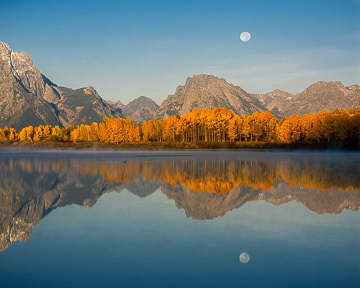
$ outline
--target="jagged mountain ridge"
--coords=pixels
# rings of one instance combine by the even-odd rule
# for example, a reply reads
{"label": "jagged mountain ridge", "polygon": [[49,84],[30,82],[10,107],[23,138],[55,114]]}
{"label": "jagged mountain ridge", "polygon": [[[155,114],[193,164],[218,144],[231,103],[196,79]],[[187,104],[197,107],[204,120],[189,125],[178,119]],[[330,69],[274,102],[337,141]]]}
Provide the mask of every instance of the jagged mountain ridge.
{"label": "jagged mountain ridge", "polygon": [[315,113],[319,113],[325,110],[330,111],[337,109],[342,110],[350,108],[356,108],[360,106],[360,86],[356,84],[346,87],[339,81],[328,82],[324,81],[320,81],[311,85],[301,92],[295,95],[279,89],[263,94],[252,94],[246,92],[241,88],[228,83],[224,80],[211,75],[200,74],[188,77],[184,86],[178,86],[174,94],[167,97],[161,104],[156,115],[158,119],[166,118],[172,115],[182,115],[192,111],[194,108],[202,108],[211,109],[217,107],[225,107],[240,115],[251,114],[267,110],[271,112],[279,118],[287,118],[294,114],[301,116],[305,114]]}
{"label": "jagged mountain ridge", "polygon": [[104,118],[113,117],[122,117],[121,113],[115,110],[103,100],[97,92],[91,85],[87,87],[73,90],[65,87],[60,87],[57,89],[61,97],[60,101],[53,103],[57,109],[59,118],[63,127],[72,125],[89,124],[95,122],[100,123]]}
{"label": "jagged mountain ridge", "polygon": [[[241,88],[228,83],[224,79],[209,75],[201,74],[188,77],[184,86],[178,86],[173,94],[168,96],[161,104],[156,113],[156,119],[163,119],[173,115],[183,115],[190,112],[194,109],[212,109],[218,107],[224,107],[240,115],[253,114],[255,111],[260,113],[266,110],[271,112],[279,118],[287,118],[294,114],[301,116],[305,114],[319,113],[325,110],[330,111],[337,109],[342,110],[350,108],[356,108],[360,106],[360,86],[356,84],[346,87],[339,81],[328,82],[324,81],[320,81],[311,85],[301,92],[295,95],[279,89],[263,94],[251,94],[246,92]],[[141,111],[146,107],[139,99],[140,97],[129,103],[137,103],[137,105],[132,105],[132,113],[125,113],[125,115],[138,122],[151,119],[148,117],[142,117]],[[152,114],[156,104],[154,101],[154,104],[150,114]]]}
{"label": "jagged mountain ridge", "polygon": [[122,114],[122,110],[124,109],[125,105],[119,100],[115,102],[111,100],[105,100],[110,106],[121,114]]}
{"label": "jagged mountain ridge", "polygon": [[166,118],[172,115],[183,115],[197,108],[207,108],[224,107],[242,115],[268,110],[280,118],[286,118],[295,113],[300,116],[307,113],[318,113],[324,110],[330,111],[336,109],[356,108],[360,106],[360,86],[356,84],[346,87],[339,81],[329,82],[321,81],[311,85],[303,91],[294,95],[278,89],[265,94],[250,94],[239,87],[228,83],[224,79],[209,75],[202,74],[188,77],[185,84],[177,87],[174,94],[169,96],[161,103],[160,108],[152,99],[142,96],[137,98],[125,105],[118,101],[104,101],[92,86],[75,90],[58,86],[43,75],[33,63],[31,56],[24,52],[19,53],[11,49],[8,44],[0,41],[0,127],[9,126],[19,130],[23,127],[30,125],[36,126],[42,124],[58,125],[64,127],[95,122],[101,122],[103,118],[126,116],[139,123],[145,120]]}
{"label": "jagged mountain ridge", "polygon": [[314,113],[318,113],[324,110],[331,111],[336,109],[343,110],[349,108],[355,108],[360,106],[360,87],[357,85],[346,87],[339,81],[327,82],[321,81],[311,85],[306,89],[300,93],[296,94],[287,104],[285,108],[288,112],[283,115],[284,117],[288,117],[295,113],[302,117],[303,114]]}
{"label": "jagged mountain ridge", "polygon": [[101,98],[93,87],[89,87],[75,90],[64,87],[59,87],[41,73],[33,63],[31,56],[23,51],[19,53],[11,49],[8,44],[0,41],[0,127],[4,126],[8,126],[20,129],[26,126],[31,125],[35,126],[43,124],[58,125],[62,127],[81,124],[90,124],[93,122],[99,122],[105,117],[121,117],[121,114],[113,109]]}
{"label": "jagged mountain ridge", "polygon": [[58,98],[57,92],[49,84],[50,81],[46,81],[38,69],[33,65],[31,57],[24,52],[17,53],[11,49],[6,43],[0,42],[0,126],[8,126],[18,128],[26,125],[30,118],[33,125],[45,124],[45,120],[48,124],[55,125],[59,123],[55,108],[51,104],[44,99],[46,98]]}
{"label": "jagged mountain ridge", "polygon": [[140,124],[144,121],[157,119],[157,113],[159,106],[151,99],[145,96],[141,96],[131,101],[126,105],[125,105],[120,101],[115,102],[110,100],[106,101],[112,108],[120,113],[125,117],[129,117],[132,120]]}
{"label": "jagged mountain ridge", "polygon": [[291,101],[294,96],[294,95],[291,94],[285,91],[279,90],[281,89],[277,89],[273,91],[268,93],[262,94],[251,94],[255,97],[258,98],[263,105],[268,110],[274,114],[278,116],[286,112],[285,108],[288,102]]}
{"label": "jagged mountain ridge", "polygon": [[337,109],[342,110],[350,108],[356,108],[360,106],[360,86],[356,84],[346,87],[339,81],[328,82],[324,81],[320,81],[311,85],[301,92],[294,95],[284,91],[279,90],[275,90],[269,93],[263,94],[253,94],[253,96],[258,98],[266,108],[268,110],[272,112],[276,115],[282,118],[287,118],[294,114],[301,115],[313,113],[316,114],[325,110],[330,111]]}
{"label": "jagged mountain ridge", "polygon": [[212,75],[201,74],[186,78],[185,86],[179,86],[177,87],[174,95],[169,95],[162,103],[157,113],[159,119],[167,118],[172,115],[183,115],[190,112],[196,108],[212,109],[218,107],[224,107],[238,114],[251,114],[255,112],[261,112],[265,111],[265,108],[257,98],[247,93],[241,88],[228,83],[223,78],[219,78]]}

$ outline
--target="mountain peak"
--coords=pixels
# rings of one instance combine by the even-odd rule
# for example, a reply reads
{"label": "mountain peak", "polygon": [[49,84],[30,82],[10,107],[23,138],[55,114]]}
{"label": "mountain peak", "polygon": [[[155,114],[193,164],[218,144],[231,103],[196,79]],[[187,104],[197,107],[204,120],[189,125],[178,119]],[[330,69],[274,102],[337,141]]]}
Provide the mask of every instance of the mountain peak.
{"label": "mountain peak", "polygon": [[291,102],[289,102],[285,109],[284,117],[289,117],[293,112],[301,116],[304,114],[315,113],[315,114],[325,110],[327,111],[331,111],[335,109],[343,110],[349,108],[357,108],[360,104],[360,94],[358,90],[354,89],[354,91],[345,87],[340,81],[320,81],[311,85],[300,93],[296,94]]}
{"label": "mountain peak", "polygon": [[210,84],[208,83],[223,82],[227,83],[226,82],[223,78],[219,78],[213,75],[203,74],[197,74],[190,77],[187,77],[185,86],[188,85],[194,84],[197,85],[201,85],[205,83]]}
{"label": "mountain peak", "polygon": [[341,81],[319,81],[309,86],[307,89],[322,87],[329,88],[333,87],[337,87],[344,88],[344,86]]}
{"label": "mountain peak", "polygon": [[154,102],[155,103],[151,98],[144,96],[139,96],[139,97],[133,100],[133,101],[137,100],[138,101],[150,101],[151,103]]}
{"label": "mountain peak", "polygon": [[116,101],[117,102],[110,100],[106,100],[106,101],[109,105],[113,105],[118,107],[116,108],[124,108],[125,106],[120,100]]}
{"label": "mountain peak", "polygon": [[98,94],[94,87],[93,86],[90,86],[83,88],[85,94],[90,95],[98,95]]}
{"label": "mountain peak", "polygon": [[136,122],[140,123],[144,120],[149,120],[156,119],[156,113],[159,108],[159,106],[151,99],[145,96],[141,96],[137,98],[128,103],[122,110],[123,115],[128,117],[132,120]]}
{"label": "mountain peak", "polygon": [[233,111],[239,114],[251,114],[255,112],[261,112],[265,110],[259,100],[247,93],[241,88],[228,83],[224,79],[211,75],[203,74],[199,74],[187,78],[184,86],[179,86],[177,87],[174,95],[170,95],[164,100],[159,109],[158,114],[158,118],[165,118],[174,115],[183,115],[190,112],[195,108],[212,109],[218,107],[224,107]]}
{"label": "mountain peak", "polygon": [[268,94],[272,93],[271,94],[279,95],[280,96],[291,95],[291,94],[283,90],[279,89],[276,89],[274,90]]}
{"label": "mountain peak", "polygon": [[93,122],[100,122],[104,117],[119,116],[121,115],[111,108],[105,103],[92,86],[81,89],[74,90],[63,87],[59,87],[43,75],[33,63],[31,56],[23,51],[19,53],[11,49],[7,43],[0,42],[0,84],[0,126],[9,126],[18,129],[31,125],[34,126],[46,124],[64,126],[83,124],[90,124]]}
{"label": "mountain peak", "polygon": [[360,86],[358,84],[354,84],[352,85],[346,87],[346,88],[353,91],[360,90]]}
{"label": "mountain peak", "polygon": [[[11,49],[9,45],[7,43],[3,42],[0,41],[0,54],[2,58],[5,56],[8,56],[9,52],[10,54]],[[1,59],[4,60],[5,60],[5,59]]]}
{"label": "mountain peak", "polygon": [[187,80],[195,80],[199,79],[210,80],[208,79],[215,80],[219,80],[221,79],[213,75],[209,74],[195,74],[189,77],[187,77]]}

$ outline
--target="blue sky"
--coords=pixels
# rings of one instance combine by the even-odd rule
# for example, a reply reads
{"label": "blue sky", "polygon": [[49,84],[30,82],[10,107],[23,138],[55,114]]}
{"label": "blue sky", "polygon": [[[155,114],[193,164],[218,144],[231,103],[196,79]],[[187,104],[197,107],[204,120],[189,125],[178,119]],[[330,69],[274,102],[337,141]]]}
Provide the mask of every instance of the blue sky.
{"label": "blue sky", "polygon": [[[174,93],[176,86],[185,83],[186,77],[202,73],[221,77],[251,93],[265,93],[278,88],[294,93],[301,91],[313,82],[339,80],[348,85],[360,82],[360,0],[310,0],[294,1],[290,0],[216,1],[91,1],[10,1],[0,0],[0,41],[6,42],[16,51],[24,50],[31,55],[35,64],[43,74],[59,85],[74,88],[93,85],[103,98],[128,102],[141,95],[148,96],[160,104],[168,94]],[[242,31],[249,31],[253,37],[246,43],[241,42],[238,37]]]}

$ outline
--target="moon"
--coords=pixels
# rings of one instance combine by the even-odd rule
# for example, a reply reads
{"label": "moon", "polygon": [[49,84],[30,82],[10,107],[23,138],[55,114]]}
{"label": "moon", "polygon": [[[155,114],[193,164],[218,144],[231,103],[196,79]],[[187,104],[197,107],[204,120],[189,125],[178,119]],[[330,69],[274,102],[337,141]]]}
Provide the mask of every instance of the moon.
{"label": "moon", "polygon": [[244,264],[248,263],[250,261],[250,257],[246,252],[242,252],[239,257],[240,262]]}
{"label": "moon", "polygon": [[251,38],[251,34],[248,32],[242,32],[240,35],[240,40],[244,42],[248,42]]}

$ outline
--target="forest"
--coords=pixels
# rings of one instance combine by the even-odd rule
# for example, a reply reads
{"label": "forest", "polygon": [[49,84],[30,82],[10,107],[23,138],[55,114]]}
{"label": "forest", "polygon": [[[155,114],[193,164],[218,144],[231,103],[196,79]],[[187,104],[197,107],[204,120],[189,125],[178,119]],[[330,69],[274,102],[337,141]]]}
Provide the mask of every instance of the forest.
{"label": "forest", "polygon": [[227,143],[248,144],[252,143],[285,144],[307,144],[315,146],[320,143],[333,143],[358,149],[360,145],[360,107],[355,109],[348,109],[343,111],[335,110],[330,112],[324,111],[317,114],[306,114],[301,117],[294,114],[289,119],[278,119],[268,111],[242,116],[236,114],[232,111],[225,108],[203,109],[196,109],[189,113],[182,116],[172,116],[163,120],[153,120],[145,121],[140,125],[127,118],[106,118],[100,123],[84,124],[62,128],[58,126],[52,127],[51,125],[27,126],[20,131],[7,127],[0,128],[0,143],[34,143],[38,142],[87,143],[95,142],[105,144],[121,144],[154,143],[171,144],[184,143],[223,144]]}

